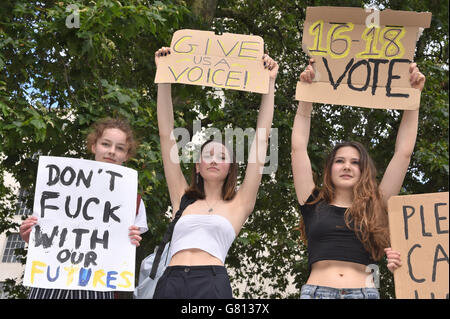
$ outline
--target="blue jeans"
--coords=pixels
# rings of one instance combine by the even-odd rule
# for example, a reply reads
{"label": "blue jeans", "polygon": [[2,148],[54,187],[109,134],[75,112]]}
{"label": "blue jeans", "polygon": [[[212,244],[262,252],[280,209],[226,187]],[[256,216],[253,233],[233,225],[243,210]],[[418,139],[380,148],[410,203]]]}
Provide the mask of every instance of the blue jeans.
{"label": "blue jeans", "polygon": [[312,285],[306,284],[302,286],[300,299],[380,299],[379,293],[376,288],[352,288],[348,289],[346,288],[341,289],[329,287]]}

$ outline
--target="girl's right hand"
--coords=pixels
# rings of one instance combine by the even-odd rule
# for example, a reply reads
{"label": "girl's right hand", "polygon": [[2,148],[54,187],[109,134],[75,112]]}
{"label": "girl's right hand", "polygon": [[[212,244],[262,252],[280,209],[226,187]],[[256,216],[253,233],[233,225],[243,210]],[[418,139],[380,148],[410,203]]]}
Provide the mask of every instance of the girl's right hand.
{"label": "girl's right hand", "polygon": [[158,62],[160,58],[160,57],[167,56],[169,54],[171,54],[171,50],[170,47],[163,47],[161,48],[155,52],[155,62],[156,66],[158,66]]}
{"label": "girl's right hand", "polygon": [[24,220],[19,228],[19,231],[20,235],[25,242],[28,243],[29,241],[30,234],[32,230],[33,226],[37,224],[37,220],[38,220],[36,216],[31,216]]}
{"label": "girl's right hand", "polygon": [[300,75],[300,81],[303,82],[312,83],[313,80],[315,76],[315,72],[313,66],[313,65],[315,62],[316,61],[312,58],[309,60],[309,64],[306,68]]}

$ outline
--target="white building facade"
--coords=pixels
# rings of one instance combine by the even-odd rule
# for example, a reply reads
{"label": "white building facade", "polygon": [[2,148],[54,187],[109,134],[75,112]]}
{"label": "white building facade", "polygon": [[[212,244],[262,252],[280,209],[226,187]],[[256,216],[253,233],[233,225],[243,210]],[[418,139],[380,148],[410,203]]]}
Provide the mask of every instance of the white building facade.
{"label": "white building facade", "polygon": [[[21,239],[18,228],[18,227],[9,230],[0,234],[0,299],[5,299],[7,296],[4,290],[5,281],[9,278],[21,283],[25,267],[21,262],[21,258],[17,256],[15,250],[18,248],[25,248],[25,242]],[[25,202],[23,199],[26,194],[22,189],[18,194],[19,199],[17,203],[10,208],[15,211],[12,220],[12,221],[20,225],[24,216],[31,214],[31,210],[26,208]],[[10,186],[14,186],[14,182],[8,179]]]}

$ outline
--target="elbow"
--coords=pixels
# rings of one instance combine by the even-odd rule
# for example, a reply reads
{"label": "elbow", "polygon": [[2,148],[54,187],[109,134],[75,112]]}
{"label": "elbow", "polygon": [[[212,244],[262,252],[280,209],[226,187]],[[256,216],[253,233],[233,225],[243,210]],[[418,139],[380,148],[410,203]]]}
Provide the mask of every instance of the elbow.
{"label": "elbow", "polygon": [[293,139],[292,138],[291,145],[291,151],[292,153],[296,152],[303,151],[307,150],[307,143],[304,143],[300,141],[296,141]]}
{"label": "elbow", "polygon": [[160,126],[158,131],[160,139],[175,139],[173,129],[161,127]]}
{"label": "elbow", "polygon": [[159,135],[160,139],[169,139],[170,137],[170,133],[162,130],[159,130]]}
{"label": "elbow", "polygon": [[394,156],[399,159],[403,162],[405,162],[410,163],[412,156],[412,151],[401,149],[397,149],[399,150],[395,150]]}
{"label": "elbow", "polygon": [[253,203],[248,203],[244,206],[245,208],[246,213],[247,211],[247,216],[250,216],[253,211],[255,207],[255,203],[256,201],[251,202]]}
{"label": "elbow", "polygon": [[411,158],[414,150],[414,147],[396,147],[395,152],[395,156],[396,156],[403,159],[404,160],[408,160],[409,162]]}
{"label": "elbow", "polygon": [[297,133],[293,132],[291,136],[291,147],[292,151],[299,151],[303,150],[303,151],[307,150],[309,140],[309,136],[302,135]]}

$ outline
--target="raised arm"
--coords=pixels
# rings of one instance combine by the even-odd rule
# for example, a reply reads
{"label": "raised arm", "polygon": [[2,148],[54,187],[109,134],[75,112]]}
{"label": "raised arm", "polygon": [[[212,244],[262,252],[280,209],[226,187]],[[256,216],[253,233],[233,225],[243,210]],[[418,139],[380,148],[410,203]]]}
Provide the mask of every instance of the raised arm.
{"label": "raised arm", "polygon": [[[396,141],[394,154],[385,172],[379,187],[383,196],[386,205],[389,198],[398,194],[403,183],[415,145],[418,127],[418,120],[419,110],[405,110],[403,113],[400,125],[398,131]],[[416,63],[411,63],[409,71],[410,71],[410,82],[412,87],[421,91],[423,89],[425,81],[425,76],[418,70]]]}
{"label": "raised arm", "polygon": [[[307,150],[310,132],[312,106],[312,102],[299,101],[297,112],[294,121],[291,140],[291,155],[294,185],[298,201],[301,205],[305,203],[315,186],[313,178],[312,168],[311,165]],[[314,60],[312,58],[309,64],[305,70],[300,74],[300,81],[304,82],[311,83],[314,78],[315,74],[313,67]]]}
{"label": "raised arm", "polygon": [[[188,185],[181,169],[179,161],[178,150],[175,138],[173,134],[174,124],[173,107],[171,93],[171,84],[167,83],[158,83],[157,106],[157,115],[160,141],[165,177],[167,182],[174,215],[177,210],[178,210],[181,198]],[[170,48],[164,47],[155,52],[155,62],[158,67],[158,60],[163,58],[170,53]]]}
{"label": "raised arm", "polygon": [[264,63],[266,68],[270,71],[269,91],[268,94],[263,94],[257,120],[256,131],[251,147],[245,175],[243,182],[236,196],[236,201],[242,213],[243,223],[253,210],[256,201],[257,193],[261,180],[264,166],[269,136],[272,124],[274,109],[274,100],[275,82],[278,71],[278,64],[271,58],[265,54],[261,63]]}

